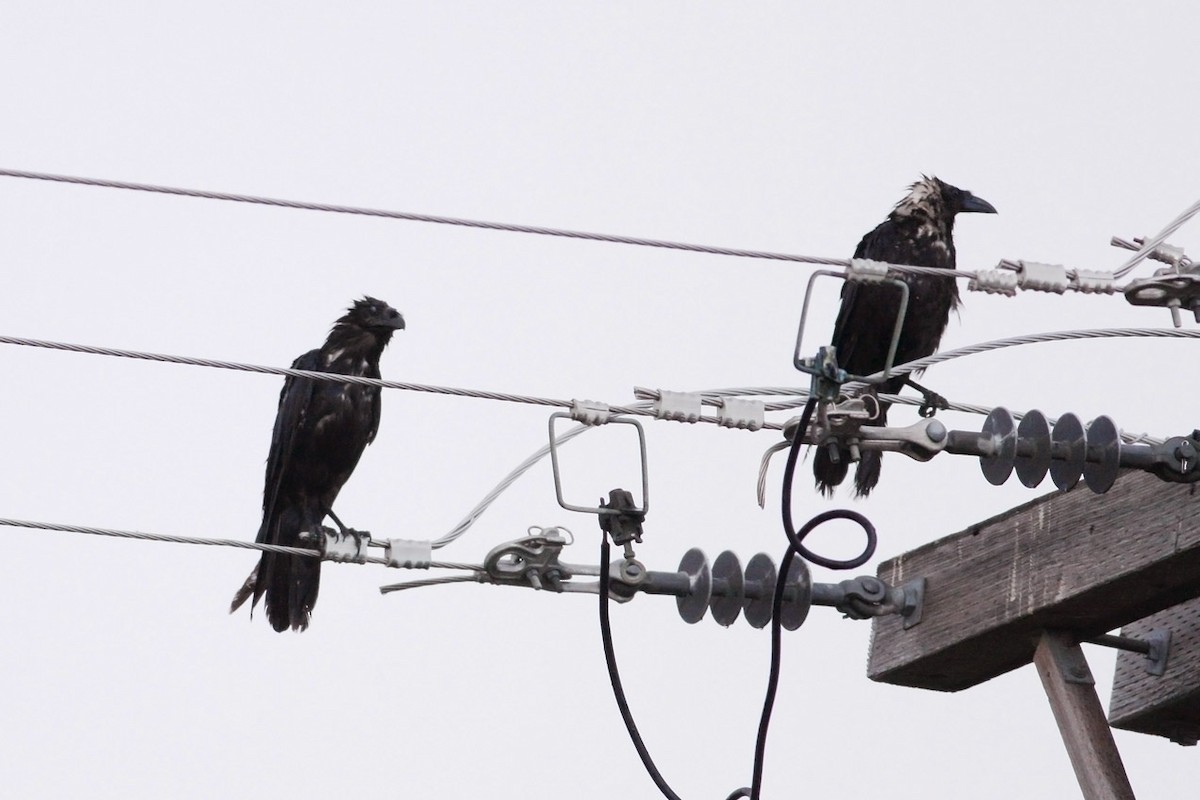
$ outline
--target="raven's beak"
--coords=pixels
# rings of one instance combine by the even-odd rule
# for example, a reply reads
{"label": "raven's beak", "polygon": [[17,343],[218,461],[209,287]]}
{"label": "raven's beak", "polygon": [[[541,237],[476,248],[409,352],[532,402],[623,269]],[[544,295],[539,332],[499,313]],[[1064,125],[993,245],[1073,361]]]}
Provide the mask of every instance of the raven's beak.
{"label": "raven's beak", "polygon": [[996,209],[988,202],[965,191],[962,201],[961,212],[990,213],[997,213]]}
{"label": "raven's beak", "polygon": [[399,312],[394,309],[389,308],[380,316],[375,318],[370,324],[383,328],[395,330],[401,330],[405,329],[405,322],[403,317]]}

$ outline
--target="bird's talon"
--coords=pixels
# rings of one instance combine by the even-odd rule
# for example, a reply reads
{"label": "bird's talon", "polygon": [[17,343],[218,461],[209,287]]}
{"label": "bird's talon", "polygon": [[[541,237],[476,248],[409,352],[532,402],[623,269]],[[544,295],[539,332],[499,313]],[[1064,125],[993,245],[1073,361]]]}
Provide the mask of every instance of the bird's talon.
{"label": "bird's talon", "polygon": [[925,392],[922,404],[917,411],[922,418],[933,418],[939,410],[949,410],[949,401],[939,394],[932,392]]}

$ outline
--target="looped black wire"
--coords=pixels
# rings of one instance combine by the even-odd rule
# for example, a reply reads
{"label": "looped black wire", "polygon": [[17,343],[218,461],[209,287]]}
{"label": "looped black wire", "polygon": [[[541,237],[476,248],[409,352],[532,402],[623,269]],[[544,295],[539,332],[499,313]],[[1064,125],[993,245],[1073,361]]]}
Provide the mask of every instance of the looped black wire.
{"label": "looped black wire", "polygon": [[[785,534],[797,553],[810,562],[831,569],[840,570],[853,569],[867,562],[875,553],[877,542],[875,528],[863,515],[848,510],[829,516],[833,512],[826,512],[810,520],[799,533],[795,529],[791,511],[794,476],[804,436],[807,431],[816,403],[815,398],[810,398],[802,413],[798,427],[794,433],[784,473],[782,493],[782,518]],[[814,527],[832,518],[847,518],[859,522],[868,536],[863,551],[852,559],[832,559],[820,555],[803,546],[802,541]],[[786,576],[785,567],[781,566],[779,576]]]}
{"label": "looped black wire", "polygon": [[[873,525],[863,514],[847,509],[835,509],[816,514],[796,532],[791,515],[791,491],[798,454],[816,403],[815,399],[809,399],[793,437],[784,478],[782,509],[783,525],[789,544],[780,564],[772,601],[771,632],[771,661],[767,688],[756,743],[751,789],[749,794],[750,800],[760,800],[766,742],[780,675],[782,634],[781,617],[781,606],[792,559],[799,555],[812,562],[833,569],[852,569],[866,562],[874,554],[877,543],[877,534]],[[817,527],[833,519],[849,519],[859,524],[866,534],[866,546],[858,557],[847,560],[830,559],[814,553],[803,546],[803,539]]]}

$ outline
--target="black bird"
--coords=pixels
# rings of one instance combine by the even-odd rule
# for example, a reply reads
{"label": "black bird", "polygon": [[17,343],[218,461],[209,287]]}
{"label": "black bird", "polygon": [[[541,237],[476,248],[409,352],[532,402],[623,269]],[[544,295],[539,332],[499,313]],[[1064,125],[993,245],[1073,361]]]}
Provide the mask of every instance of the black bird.
{"label": "black bird", "polygon": [[[351,533],[333,513],[332,506],[367,445],[376,437],[381,415],[380,387],[288,377],[281,392],[267,463],[262,522],[256,540],[260,543],[317,549],[323,521],[328,514],[343,533]],[[383,301],[368,297],[356,301],[334,325],[323,346],[295,359],[292,368],[379,379],[381,354],[395,331],[406,327],[402,315]],[[276,631],[306,629],[317,599],[320,574],[320,559],[301,556],[263,552],[259,562],[232,601],[231,614],[253,594],[252,610],[264,592],[267,618]]]}
{"label": "black bird", "polygon": [[[956,269],[956,256],[952,233],[956,214],[968,212],[996,213],[996,209],[988,202],[933,177],[922,177],[880,225],[862,238],[853,257],[904,265]],[[843,284],[841,304],[832,339],[839,366],[853,374],[867,375],[884,369],[900,301],[900,288],[883,283],[847,283]],[[933,354],[937,349],[948,322],[950,311],[959,305],[957,281],[935,276],[904,273],[897,275],[909,285],[909,300],[894,359],[896,365]],[[846,477],[848,466],[845,451],[836,463],[824,446],[819,446],[813,461],[817,489],[828,495]],[[855,495],[867,496],[879,479],[881,460],[880,452],[863,450],[855,475]],[[911,380],[902,376],[889,379],[878,387],[878,392],[895,393]],[[871,424],[886,425],[889,404],[880,404],[880,414]]]}

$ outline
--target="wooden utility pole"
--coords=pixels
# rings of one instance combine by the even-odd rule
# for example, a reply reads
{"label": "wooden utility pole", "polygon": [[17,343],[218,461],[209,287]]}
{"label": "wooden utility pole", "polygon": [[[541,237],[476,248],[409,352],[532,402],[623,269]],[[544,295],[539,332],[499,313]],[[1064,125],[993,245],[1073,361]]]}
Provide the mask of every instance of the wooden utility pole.
{"label": "wooden utility pole", "polygon": [[1095,682],[1078,642],[1071,634],[1060,631],[1047,631],[1042,634],[1035,653],[1034,660],[1084,797],[1088,800],[1134,800],[1134,795],[1095,689]]}
{"label": "wooden utility pole", "polygon": [[[944,691],[960,691],[1035,661],[1086,798],[1133,798],[1078,643],[1128,624],[1127,634],[1140,629],[1136,621],[1200,596],[1200,493],[1195,485],[1170,484],[1144,473],[1125,473],[1107,494],[1095,495],[1083,488],[1049,495],[880,564],[878,576],[894,586],[924,577],[926,589],[920,622],[906,629],[898,616],[875,618],[868,668],[869,677],[880,682]],[[1122,697],[1122,706],[1137,710],[1137,724],[1149,732],[1200,732],[1200,647],[1194,647],[1188,661],[1171,660],[1169,670],[1145,677],[1137,654],[1122,654],[1134,698]],[[1155,720],[1159,708],[1171,710],[1171,720]],[[1191,702],[1169,702],[1178,695]]]}

